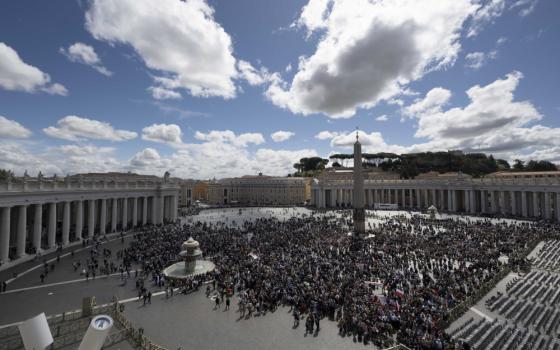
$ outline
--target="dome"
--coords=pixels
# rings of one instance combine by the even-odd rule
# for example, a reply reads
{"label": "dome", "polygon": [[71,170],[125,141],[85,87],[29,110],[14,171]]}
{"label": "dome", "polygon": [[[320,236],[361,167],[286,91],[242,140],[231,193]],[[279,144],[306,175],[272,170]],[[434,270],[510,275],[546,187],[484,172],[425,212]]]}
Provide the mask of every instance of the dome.
{"label": "dome", "polygon": [[187,241],[183,242],[182,247],[181,245],[181,250],[185,250],[189,249],[190,250],[199,248],[199,242],[190,237]]}

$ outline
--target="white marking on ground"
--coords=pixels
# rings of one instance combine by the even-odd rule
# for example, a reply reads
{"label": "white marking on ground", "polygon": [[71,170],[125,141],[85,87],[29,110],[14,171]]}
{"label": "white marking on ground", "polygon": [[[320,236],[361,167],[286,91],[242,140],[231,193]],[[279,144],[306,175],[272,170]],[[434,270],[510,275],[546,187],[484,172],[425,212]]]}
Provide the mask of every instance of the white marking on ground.
{"label": "white marking on ground", "polygon": [[473,306],[473,307],[470,308],[471,311],[491,322],[495,320],[486,314],[482,312]]}
{"label": "white marking on ground", "polygon": [[[26,270],[18,274],[17,277],[12,278],[7,280],[5,284],[9,284],[18,278],[27,274],[30,272],[35,270],[43,266],[43,263],[39,264]],[[117,237],[113,238],[101,243],[101,246],[108,243],[112,242],[116,240],[121,239],[120,234],[121,233],[116,233],[113,235],[120,235]],[[88,245],[88,246],[77,249],[72,252],[77,253],[86,250],[92,247],[94,245]],[[63,258],[67,256],[71,255],[72,251],[60,255],[60,258]],[[46,261],[49,263],[56,261],[57,257],[54,257]],[[126,238],[132,235],[134,233],[127,233],[129,234],[124,234],[124,238]],[[37,258],[41,258],[40,256]]]}
{"label": "white marking on ground", "polygon": [[[1,294],[7,294],[25,291],[56,286],[75,283],[84,282],[88,281],[88,279],[84,278],[80,278],[80,279],[71,280],[52,283],[22,288],[10,290],[8,290]],[[89,281],[93,281],[98,280],[104,278],[118,276],[121,274],[119,273],[113,273],[115,274],[105,275],[99,275],[95,278],[97,279],[90,278],[89,277]],[[140,271],[142,270],[137,270]]]}

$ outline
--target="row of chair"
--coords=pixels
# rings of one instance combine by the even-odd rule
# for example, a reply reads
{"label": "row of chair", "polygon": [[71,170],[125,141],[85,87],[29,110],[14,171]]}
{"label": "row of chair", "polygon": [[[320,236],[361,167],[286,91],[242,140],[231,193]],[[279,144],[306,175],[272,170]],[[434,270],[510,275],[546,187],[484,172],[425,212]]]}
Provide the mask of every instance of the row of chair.
{"label": "row of chair", "polygon": [[560,338],[539,333],[532,330],[496,320],[492,321],[488,321],[483,318],[478,321],[471,321],[469,326],[462,328],[457,332],[452,334],[453,338],[468,343],[472,349],[511,349],[528,350],[532,349],[555,350],[560,350]]}

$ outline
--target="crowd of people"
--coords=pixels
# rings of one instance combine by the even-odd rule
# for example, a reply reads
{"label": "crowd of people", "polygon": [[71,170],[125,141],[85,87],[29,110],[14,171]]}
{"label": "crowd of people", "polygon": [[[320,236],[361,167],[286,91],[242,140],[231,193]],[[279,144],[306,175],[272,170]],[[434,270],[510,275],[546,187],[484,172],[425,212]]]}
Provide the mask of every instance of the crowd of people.
{"label": "crowd of people", "polygon": [[[394,216],[376,220],[376,225],[368,225],[368,235],[360,240],[350,234],[351,216],[350,210],[288,217],[281,219],[267,215],[241,224],[241,218],[233,225],[232,220],[208,223],[193,221],[187,223],[140,227],[129,243],[113,250],[101,247],[101,241],[95,240],[85,261],[74,261],[73,269],[88,278],[119,272],[124,286],[129,278],[134,278],[139,302],[150,305],[152,300],[151,286],[165,291],[166,297],[172,297],[177,287],[182,295],[197,290],[207,282],[206,296],[214,298],[216,310],[225,304],[226,311],[236,301],[240,319],[264,315],[282,306],[289,308],[294,320],[293,327],[298,328],[301,320],[305,327],[305,334],[318,334],[321,320],[326,319],[337,323],[340,335],[384,348],[397,342],[414,349],[443,349],[462,348],[445,333],[445,328],[463,301],[480,293],[484,285],[507,268],[517,269],[528,265],[526,255],[539,240],[560,238],[560,225],[544,222],[514,222],[462,219],[431,220],[422,216]],[[166,279],[162,270],[178,260],[181,243],[190,237],[196,239],[204,253],[216,266],[214,271],[181,281]],[[43,279],[55,267],[53,263],[44,265]]]}
{"label": "crowd of people", "polygon": [[[146,276],[152,276],[152,283],[163,281],[163,269],[179,259],[178,254],[182,242],[191,236],[198,241],[205,255],[217,265],[214,271],[187,281],[188,286],[178,286],[184,291],[196,289],[205,281],[212,280],[218,304],[231,296],[236,295],[241,318],[273,312],[280,306],[290,307],[294,318],[294,327],[299,326],[299,320],[305,319],[306,333],[318,332],[321,319],[327,318],[338,323],[341,336],[350,336],[356,341],[385,347],[397,341],[410,348],[443,349],[458,347],[445,333],[442,326],[450,317],[450,312],[506,266],[515,267],[526,264],[525,257],[534,242],[542,239],[558,237],[560,229],[557,225],[542,222],[526,224],[485,221],[451,220],[432,221],[420,216],[391,218],[372,228],[365,239],[357,240],[349,234],[344,216],[327,216],[316,214],[282,221],[275,218],[263,218],[234,227],[222,223],[208,224],[198,222],[145,228],[136,234],[129,247],[118,253],[123,266],[139,265]],[[170,282],[166,281],[166,291]]]}

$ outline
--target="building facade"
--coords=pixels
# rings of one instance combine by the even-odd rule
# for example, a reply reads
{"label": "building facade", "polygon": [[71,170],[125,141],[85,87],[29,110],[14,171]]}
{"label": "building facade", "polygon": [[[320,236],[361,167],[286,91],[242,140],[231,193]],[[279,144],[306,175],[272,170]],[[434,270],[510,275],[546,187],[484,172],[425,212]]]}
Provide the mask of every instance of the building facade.
{"label": "building facade", "polygon": [[[365,179],[364,184],[364,194],[367,207],[373,208],[375,204],[396,204],[399,209],[425,209],[432,205],[441,211],[476,214],[495,214],[546,219],[560,221],[560,178],[553,176],[549,177],[542,173],[533,177],[499,177],[491,176],[476,179],[460,173],[450,173],[408,180],[400,179]],[[311,204],[319,208],[350,208],[352,204],[353,182],[351,178],[341,177],[335,169],[324,172],[312,185],[312,199]],[[347,172],[348,169],[337,170]]]}
{"label": "building facade", "polygon": [[280,205],[303,205],[306,201],[306,187],[310,186],[310,179],[306,178],[288,177],[273,177],[260,175],[258,176],[246,176],[238,178],[231,178],[213,181],[208,184],[208,199],[209,203],[217,205],[251,205],[257,206]]}
{"label": "building facade", "polygon": [[135,226],[177,221],[179,186],[166,177],[144,176],[133,174],[110,173],[108,174],[89,174],[60,178],[20,178],[0,183],[0,260],[3,264],[24,259],[29,254],[34,254],[39,251],[51,252],[59,245],[64,247],[94,236],[126,230]]}

